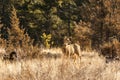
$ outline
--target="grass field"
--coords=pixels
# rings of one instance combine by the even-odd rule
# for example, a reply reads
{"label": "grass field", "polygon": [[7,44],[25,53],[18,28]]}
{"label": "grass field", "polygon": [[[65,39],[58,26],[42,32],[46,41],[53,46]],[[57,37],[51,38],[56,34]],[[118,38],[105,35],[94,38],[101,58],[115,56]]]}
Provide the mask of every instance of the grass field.
{"label": "grass field", "polygon": [[[94,52],[88,52],[82,51],[82,58],[81,60],[77,58],[75,62],[74,61],[73,59],[67,58],[63,55],[60,49],[44,49],[43,52],[44,57],[41,59],[37,58],[33,59],[21,60],[14,62],[4,61],[0,60],[0,80],[120,80],[120,62],[118,61],[114,61],[107,63],[106,64],[105,58],[101,57],[99,57],[97,52],[93,51]],[[55,55],[57,56],[58,54],[58,57],[54,57]]]}

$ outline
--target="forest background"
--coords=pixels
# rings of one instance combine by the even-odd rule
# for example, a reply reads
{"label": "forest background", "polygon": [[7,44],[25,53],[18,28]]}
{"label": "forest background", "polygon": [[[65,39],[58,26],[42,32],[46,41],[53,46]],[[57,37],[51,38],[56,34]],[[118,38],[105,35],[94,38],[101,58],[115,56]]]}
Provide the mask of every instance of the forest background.
{"label": "forest background", "polygon": [[111,42],[109,41],[114,38],[119,42],[120,38],[120,1],[118,0],[0,0],[0,26],[1,44],[4,43],[8,44],[12,43],[14,47],[15,46],[20,46],[23,44],[27,43],[27,44],[32,42],[32,45],[37,45],[35,44],[41,45],[41,44],[45,46],[46,47],[55,47],[62,46],[64,37],[69,37],[73,43],[77,41],[79,41],[79,42],[83,49],[97,49],[102,45],[105,43]]}

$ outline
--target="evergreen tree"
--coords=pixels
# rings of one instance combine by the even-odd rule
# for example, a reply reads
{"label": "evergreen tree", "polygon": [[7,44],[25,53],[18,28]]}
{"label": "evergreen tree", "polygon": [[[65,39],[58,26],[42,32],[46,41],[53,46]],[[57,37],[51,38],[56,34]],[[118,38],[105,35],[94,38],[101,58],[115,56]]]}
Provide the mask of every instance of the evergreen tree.
{"label": "evergreen tree", "polygon": [[8,38],[7,28],[10,28],[10,18],[9,20],[10,7],[12,3],[11,4],[11,0],[2,0],[1,3],[1,7],[2,5],[1,10],[1,20],[3,24],[3,27],[1,29],[2,37],[6,39],[8,39]]}
{"label": "evergreen tree", "polygon": [[[9,18],[10,16],[10,27],[8,31],[9,35],[8,33],[8,38],[12,43],[15,47],[16,46],[20,44],[19,42],[22,41],[24,33],[24,31],[20,29],[19,24],[19,19],[17,17],[16,10],[12,4],[11,6],[11,10]],[[18,44],[17,45],[17,43],[18,43]]]}

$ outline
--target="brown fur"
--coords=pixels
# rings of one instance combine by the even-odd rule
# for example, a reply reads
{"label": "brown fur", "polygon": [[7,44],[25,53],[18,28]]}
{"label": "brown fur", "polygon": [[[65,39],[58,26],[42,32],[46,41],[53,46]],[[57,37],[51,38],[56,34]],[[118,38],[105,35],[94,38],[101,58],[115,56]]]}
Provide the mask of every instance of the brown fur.
{"label": "brown fur", "polygon": [[76,59],[76,55],[79,57],[81,58],[81,52],[80,47],[77,43],[73,44],[71,44],[65,43],[63,50],[63,53],[68,56],[68,57],[73,56],[75,55],[74,59],[75,57]]}

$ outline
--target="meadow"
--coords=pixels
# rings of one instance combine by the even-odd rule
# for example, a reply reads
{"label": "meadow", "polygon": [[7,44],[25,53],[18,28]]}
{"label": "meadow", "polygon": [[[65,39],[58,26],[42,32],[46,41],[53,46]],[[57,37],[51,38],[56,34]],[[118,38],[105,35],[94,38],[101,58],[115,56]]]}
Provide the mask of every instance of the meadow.
{"label": "meadow", "polygon": [[43,55],[43,57],[41,58],[37,58],[23,59],[16,61],[11,62],[6,60],[7,61],[0,60],[0,80],[120,80],[120,62],[116,60],[106,63],[106,59],[102,56],[99,56],[99,53],[95,51],[82,51],[82,56],[81,61],[78,57],[75,61],[71,58],[66,58],[63,54],[60,48],[52,48],[50,49],[42,49],[41,53],[39,53]]}
{"label": "meadow", "polygon": [[120,80],[120,0],[0,0],[0,80]]}

